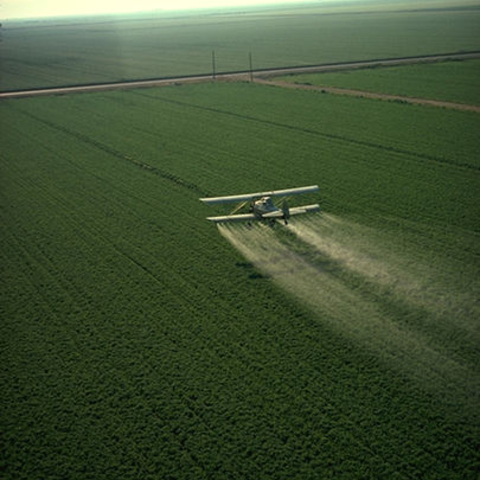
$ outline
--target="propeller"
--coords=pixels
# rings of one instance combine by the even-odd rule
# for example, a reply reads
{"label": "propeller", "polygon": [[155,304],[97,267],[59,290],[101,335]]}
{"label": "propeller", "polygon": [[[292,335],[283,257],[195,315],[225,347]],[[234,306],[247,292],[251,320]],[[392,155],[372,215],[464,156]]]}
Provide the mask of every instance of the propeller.
{"label": "propeller", "polygon": [[283,218],[286,226],[288,224],[288,220],[290,217],[290,212],[288,202],[286,199],[284,199],[282,205]]}

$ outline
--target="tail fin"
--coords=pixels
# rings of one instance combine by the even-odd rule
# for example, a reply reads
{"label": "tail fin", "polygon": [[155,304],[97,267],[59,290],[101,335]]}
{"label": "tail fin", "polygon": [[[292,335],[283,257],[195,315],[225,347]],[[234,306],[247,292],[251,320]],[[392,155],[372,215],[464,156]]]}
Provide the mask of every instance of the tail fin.
{"label": "tail fin", "polygon": [[290,217],[290,211],[289,206],[287,200],[284,200],[282,206],[283,218],[286,226],[288,224],[288,220]]}

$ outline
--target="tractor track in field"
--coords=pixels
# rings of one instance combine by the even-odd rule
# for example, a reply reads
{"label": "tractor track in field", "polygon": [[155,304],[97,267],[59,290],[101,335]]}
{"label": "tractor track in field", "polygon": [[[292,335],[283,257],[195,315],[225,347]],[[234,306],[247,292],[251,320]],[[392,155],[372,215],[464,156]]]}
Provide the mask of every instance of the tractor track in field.
{"label": "tractor track in field", "polygon": [[130,163],[141,169],[146,170],[164,179],[202,195],[208,195],[209,193],[205,191],[195,184],[168,172],[160,169],[156,167],[137,160],[128,155],[121,152],[116,149],[82,133],[74,131],[64,126],[55,123],[49,120],[45,119],[24,110],[17,109],[24,115],[47,126],[63,133],[69,135],[82,142],[91,145],[104,152],[116,158]]}
{"label": "tractor track in field", "polygon": [[265,82],[264,78],[297,73],[311,73],[344,70],[423,63],[434,63],[449,60],[464,60],[480,58],[480,50],[471,52],[434,54],[430,55],[366,60],[315,65],[278,67],[269,69],[260,69],[249,71],[223,72],[165,78],[133,80],[107,83],[64,86],[40,88],[24,90],[0,92],[0,100],[41,96],[62,95],[74,93],[82,93],[118,90],[159,87],[192,83],[204,83],[214,81],[258,81]]}

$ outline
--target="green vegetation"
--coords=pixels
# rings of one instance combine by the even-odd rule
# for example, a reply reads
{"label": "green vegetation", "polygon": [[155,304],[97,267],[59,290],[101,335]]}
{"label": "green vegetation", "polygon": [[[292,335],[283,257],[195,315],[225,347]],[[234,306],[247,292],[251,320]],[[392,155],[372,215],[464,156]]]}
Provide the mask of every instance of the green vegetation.
{"label": "green vegetation", "polygon": [[[0,185],[2,345],[1,422],[5,478],[178,478],[299,478],[395,478],[476,479],[480,460],[478,294],[479,290],[479,115],[475,114],[247,84],[207,84],[194,86],[5,101],[0,104],[2,140]],[[324,213],[291,226],[314,229],[318,220],[327,240],[321,257],[310,260],[311,249],[287,229],[232,231],[233,239],[256,234],[309,263],[303,272],[322,272],[325,282],[318,286],[318,303],[303,302],[282,279],[265,277],[203,218],[215,211],[198,202],[200,196],[294,186],[319,182]],[[385,283],[335,262],[341,255],[327,250],[339,234],[369,250],[394,281]]]}
{"label": "green vegetation", "polygon": [[208,73],[212,71],[211,54],[215,50],[217,71],[249,70],[248,54],[252,51],[254,68],[302,65],[476,50],[480,48],[480,3],[465,0],[461,2],[357,2],[333,6],[328,4],[292,9],[245,9],[240,14],[236,11],[164,14],[125,17],[23,21],[3,21],[0,48],[0,90],[26,89],[35,87],[107,82],[111,81]]}
{"label": "green vegetation", "polygon": [[427,64],[407,65],[391,67],[381,67],[347,71],[343,72],[293,75],[282,77],[282,79],[291,82],[323,86],[329,86],[373,92],[462,103],[480,105],[480,60],[471,60],[467,61],[456,61]]}

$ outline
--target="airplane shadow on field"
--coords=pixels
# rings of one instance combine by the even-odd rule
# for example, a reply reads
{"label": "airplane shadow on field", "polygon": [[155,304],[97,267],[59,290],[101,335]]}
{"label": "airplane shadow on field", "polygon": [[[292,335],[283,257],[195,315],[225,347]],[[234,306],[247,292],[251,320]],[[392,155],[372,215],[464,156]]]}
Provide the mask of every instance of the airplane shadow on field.
{"label": "airplane shadow on field", "polygon": [[255,270],[255,266],[252,263],[248,262],[236,262],[235,266],[247,272],[250,272],[248,276],[249,279],[254,280],[264,279],[268,278],[268,277]]}

